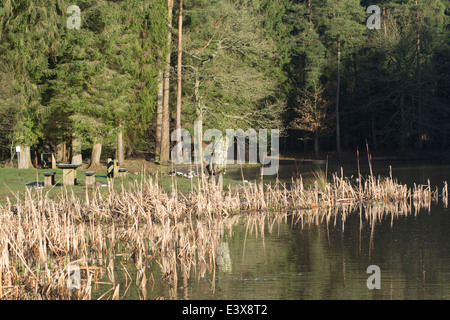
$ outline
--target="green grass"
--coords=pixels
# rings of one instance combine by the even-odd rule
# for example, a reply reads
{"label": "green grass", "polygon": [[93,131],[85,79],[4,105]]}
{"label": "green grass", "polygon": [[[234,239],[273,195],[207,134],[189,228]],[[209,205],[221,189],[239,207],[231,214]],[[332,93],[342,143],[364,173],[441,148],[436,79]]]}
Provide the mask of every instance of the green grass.
{"label": "green grass", "polygon": [[[5,204],[8,196],[12,203],[15,203],[18,197],[22,200],[28,187],[34,193],[36,189],[31,185],[26,184],[34,184],[38,182],[43,185],[44,179],[44,172],[51,171],[57,172],[55,180],[57,185],[50,187],[45,187],[42,191],[43,195],[47,194],[49,198],[54,198],[61,193],[64,187],[62,184],[62,169],[28,169],[0,168],[0,204]],[[68,191],[73,191],[75,195],[84,197],[86,190],[84,173],[91,170],[77,169],[77,185],[66,187]],[[135,179],[141,176],[133,175],[128,175],[126,178],[114,180],[114,185],[119,187],[123,183],[126,187]],[[106,171],[96,171],[96,180],[107,184]],[[90,190],[93,188],[87,188]]]}
{"label": "green grass", "polygon": [[[56,199],[66,187],[68,191],[73,193],[83,201],[86,194],[85,177],[84,173],[92,170],[80,169],[77,170],[77,185],[64,187],[62,184],[62,169],[30,169],[0,168],[0,205],[5,205],[8,197],[14,205],[18,198],[23,200],[26,193],[27,187],[32,193],[36,193],[36,189],[31,186],[26,184],[35,184],[37,180],[43,186],[44,178],[44,172],[49,171],[57,172],[55,180],[58,185],[51,187],[46,187],[42,189],[42,194],[47,196],[52,199]],[[177,190],[183,192],[188,192],[192,190],[196,190],[198,186],[198,182],[197,178],[189,179],[182,177],[174,177],[158,174],[158,181],[161,187],[170,192],[175,184]],[[140,182],[142,175],[129,173],[125,178],[111,179],[115,186],[119,191],[122,186],[126,189],[136,182]],[[230,185],[242,184],[242,181],[230,179],[226,174],[223,179],[224,185],[224,190],[227,191]],[[108,183],[106,176],[106,169],[104,170],[96,170],[96,180],[104,183]],[[106,194],[109,188],[105,187],[100,190]],[[92,192],[92,187],[88,187],[88,193]],[[154,175],[151,179],[155,179]]]}

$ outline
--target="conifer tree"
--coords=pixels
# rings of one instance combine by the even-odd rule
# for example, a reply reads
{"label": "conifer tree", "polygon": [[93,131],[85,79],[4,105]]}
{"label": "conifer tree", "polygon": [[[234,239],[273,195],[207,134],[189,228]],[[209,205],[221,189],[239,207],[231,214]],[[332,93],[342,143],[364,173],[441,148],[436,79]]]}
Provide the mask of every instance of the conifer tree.
{"label": "conifer tree", "polygon": [[2,1],[0,20],[0,63],[6,67],[0,68],[8,71],[16,81],[15,90],[21,105],[15,110],[17,117],[16,127],[13,134],[13,144],[22,146],[21,158],[18,165],[22,168],[32,167],[30,156],[30,147],[34,147],[43,136],[42,129],[44,124],[40,121],[43,110],[41,102],[41,96],[45,89],[45,84],[42,80],[48,73],[48,53],[54,49],[53,45],[56,35],[57,12],[53,10],[54,4],[52,0],[40,0],[36,1]]}
{"label": "conifer tree", "polygon": [[319,23],[324,32],[324,40],[329,51],[336,54],[336,92],[335,115],[336,145],[337,153],[341,154],[341,140],[340,115],[342,107],[340,104],[341,100],[341,65],[342,59],[350,56],[365,40],[364,34],[366,30],[365,19],[365,13],[357,0],[346,0],[342,1],[330,0],[321,0],[318,4],[322,8],[318,10],[319,16]]}

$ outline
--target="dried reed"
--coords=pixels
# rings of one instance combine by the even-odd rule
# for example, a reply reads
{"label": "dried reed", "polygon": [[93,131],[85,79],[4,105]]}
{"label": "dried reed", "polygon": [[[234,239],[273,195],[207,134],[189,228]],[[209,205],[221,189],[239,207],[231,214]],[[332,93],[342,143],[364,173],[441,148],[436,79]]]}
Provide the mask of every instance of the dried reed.
{"label": "dried reed", "polygon": [[[273,185],[257,183],[223,192],[220,187],[205,179],[197,180],[197,187],[186,194],[174,191],[170,193],[166,192],[150,177],[144,176],[129,189],[116,190],[110,182],[107,196],[96,189],[83,201],[63,188],[57,200],[51,200],[40,191],[27,191],[24,200],[18,200],[15,206],[8,200],[5,206],[0,207],[0,299],[91,299],[93,290],[100,284],[111,284],[110,298],[119,299],[119,286],[116,282],[114,269],[116,258],[126,263],[132,260],[136,269],[136,282],[139,286],[141,298],[145,298],[147,294],[147,285],[153,281],[153,275],[148,274],[148,262],[155,261],[160,267],[163,280],[172,286],[175,297],[179,276],[186,282],[192,272],[200,278],[210,271],[214,274],[218,255],[226,228],[230,229],[240,216],[255,217],[255,222],[248,227],[264,236],[264,220],[270,213],[286,220],[288,212],[301,224],[336,221],[337,214],[333,213],[338,208],[343,219],[357,207],[372,205],[367,218],[374,221],[382,216],[389,206],[397,207],[398,212],[411,212],[413,206],[418,210],[441,197],[445,204],[448,200],[447,182],[439,195],[439,189],[432,190],[430,183],[409,188],[391,177],[361,177],[357,185],[336,174],[327,179],[328,172],[317,174],[315,183],[308,187],[304,186],[302,177],[293,178],[289,188],[278,180]],[[82,279],[81,288],[75,291],[67,288],[68,272],[67,265],[79,265]],[[133,281],[125,266],[126,280]],[[384,205],[377,209],[373,205],[380,203]],[[275,220],[268,225],[271,231]],[[110,279],[108,283],[103,279],[105,275]]]}

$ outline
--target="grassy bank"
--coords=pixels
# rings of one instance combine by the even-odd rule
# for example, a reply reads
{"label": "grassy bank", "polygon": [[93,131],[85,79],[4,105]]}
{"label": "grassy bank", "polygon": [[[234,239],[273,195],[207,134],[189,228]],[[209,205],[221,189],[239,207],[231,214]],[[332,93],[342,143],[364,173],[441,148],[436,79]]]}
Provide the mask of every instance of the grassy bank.
{"label": "grassy bank", "polygon": [[[86,190],[91,196],[93,187],[86,188],[85,182],[86,178],[84,173],[92,170],[83,168],[77,170],[77,185],[65,187],[62,184],[62,169],[23,169],[19,170],[15,168],[0,168],[0,205],[6,204],[8,197],[13,204],[19,199],[23,200],[28,188],[32,192],[37,189],[36,186],[42,187],[42,193],[51,199],[55,199],[60,195],[62,190],[66,189],[71,193],[83,200],[86,194]],[[174,188],[184,193],[195,190],[198,185],[198,177],[188,178],[167,175],[173,168],[168,166],[164,167],[154,167],[150,169],[140,168],[134,166],[124,178],[110,179],[106,177],[107,173],[105,168],[96,171],[96,181],[105,185],[109,183],[114,185],[115,189],[124,188],[129,189],[130,185],[136,182],[140,183],[143,175],[158,176],[158,183],[165,191],[170,192]],[[56,172],[56,185],[52,187],[43,187],[44,179],[44,172],[51,171]],[[224,190],[228,190],[230,186],[239,185],[243,184],[242,180],[235,180],[225,174],[223,181],[224,181]],[[107,192],[107,187],[102,188]]]}
{"label": "grassy bank", "polygon": [[[61,193],[62,185],[62,169],[23,169],[19,170],[14,168],[0,168],[0,204],[5,204],[8,197],[13,203],[19,199],[23,200],[28,188],[31,191],[37,190],[37,186],[43,188],[44,178],[44,172],[51,171],[56,172],[56,185],[52,187],[46,187],[42,189],[43,194],[47,195],[50,199],[54,199]],[[86,190],[85,183],[85,177],[84,172],[89,171],[85,169],[79,169],[77,172],[77,179],[78,185],[65,187],[71,192],[78,196],[84,196]],[[105,172],[97,172],[96,176],[96,180],[105,184],[109,183]],[[128,184],[129,178],[113,181],[117,185],[123,183]]]}

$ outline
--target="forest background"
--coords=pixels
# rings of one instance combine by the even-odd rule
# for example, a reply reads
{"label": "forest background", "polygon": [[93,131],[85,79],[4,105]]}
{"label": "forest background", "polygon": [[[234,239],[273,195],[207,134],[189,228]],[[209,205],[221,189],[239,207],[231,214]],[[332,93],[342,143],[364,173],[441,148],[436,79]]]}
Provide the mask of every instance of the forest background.
{"label": "forest background", "polygon": [[[280,151],[282,155],[322,157],[326,154],[341,155],[370,147],[373,152],[384,154],[450,154],[450,0],[405,0],[383,1],[329,0],[72,0],[0,0],[0,162],[11,165],[17,155],[15,147],[21,146],[19,166],[31,168],[34,155],[50,151],[56,153],[58,161],[85,162],[94,166],[108,157],[116,157],[120,160],[142,158],[159,163],[169,163],[171,147],[170,134],[176,127],[194,132],[194,121],[202,121],[204,129],[280,129]],[[380,29],[369,29],[366,23],[371,14],[365,11],[371,5],[377,5],[381,12]],[[69,28],[68,20],[76,18],[66,10],[71,4],[80,7],[80,28]]]}

